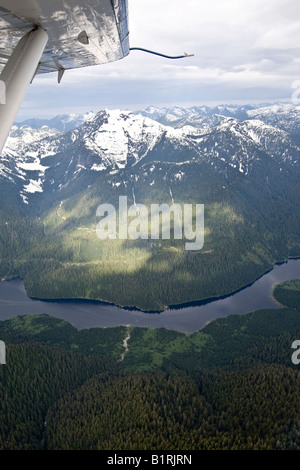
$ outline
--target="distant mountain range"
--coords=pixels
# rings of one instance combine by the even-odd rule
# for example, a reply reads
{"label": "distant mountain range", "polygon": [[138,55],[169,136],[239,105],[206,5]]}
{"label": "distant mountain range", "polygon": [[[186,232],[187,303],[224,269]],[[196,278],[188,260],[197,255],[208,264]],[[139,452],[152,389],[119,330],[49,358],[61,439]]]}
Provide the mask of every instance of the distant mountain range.
{"label": "distant mountain range", "polygon": [[[19,123],[13,128],[0,161],[0,177],[10,181],[19,189],[19,193],[25,203],[29,202],[32,194],[47,191],[59,191],[88,176],[94,182],[100,172],[109,172],[132,168],[150,161],[176,163],[178,167],[189,162],[205,162],[212,166],[219,172],[225,172],[232,169],[246,176],[255,170],[256,166],[260,167],[264,156],[266,165],[273,159],[279,166],[278,171],[282,172],[286,168],[299,168],[299,151],[298,140],[300,132],[300,108],[289,105],[276,105],[255,109],[249,106],[219,106],[214,108],[202,107],[185,108],[177,107],[167,109],[150,107],[137,113],[117,110],[79,115],[61,115],[49,120],[36,119]],[[266,178],[271,177],[265,167],[262,174]],[[178,169],[177,174],[182,175]]]}
{"label": "distant mountain range", "polygon": [[138,112],[142,114],[166,125],[170,125],[174,127],[182,127],[185,125],[190,125],[198,128],[202,127],[206,127],[210,128],[218,124],[226,117],[231,117],[241,121],[252,119],[258,119],[268,124],[276,126],[280,129],[285,130],[294,135],[299,134],[300,126],[300,106],[296,106],[292,104],[279,104],[270,105],[263,105],[256,107],[249,105],[220,105],[215,107],[201,106],[196,106],[189,108],[176,107],[164,108],[149,107]]}

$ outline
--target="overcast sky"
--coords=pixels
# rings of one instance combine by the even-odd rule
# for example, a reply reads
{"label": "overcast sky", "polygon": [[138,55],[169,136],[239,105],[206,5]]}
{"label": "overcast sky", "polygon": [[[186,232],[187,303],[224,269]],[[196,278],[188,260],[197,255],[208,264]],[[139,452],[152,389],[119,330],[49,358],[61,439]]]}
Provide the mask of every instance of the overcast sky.
{"label": "overcast sky", "polygon": [[130,47],[142,47],[172,55],[176,55],[186,52],[195,56],[174,61],[132,50],[130,55],[120,61],[105,65],[67,71],[60,85],[56,83],[56,73],[36,77],[27,94],[18,116],[17,121],[31,117],[49,117],[63,113],[79,113],[91,110],[96,111],[107,108],[138,109],[151,105],[162,106],[182,105],[187,106],[215,103],[244,102],[290,101],[293,93],[293,83],[300,78],[300,0],[129,0],[129,14]]}

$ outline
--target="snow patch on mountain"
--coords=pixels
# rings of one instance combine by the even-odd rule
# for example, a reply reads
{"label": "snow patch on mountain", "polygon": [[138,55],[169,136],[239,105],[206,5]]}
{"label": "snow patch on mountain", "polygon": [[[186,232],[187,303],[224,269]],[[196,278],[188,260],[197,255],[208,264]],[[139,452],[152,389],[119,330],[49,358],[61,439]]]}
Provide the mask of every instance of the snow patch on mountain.
{"label": "snow patch on mountain", "polygon": [[38,171],[43,173],[48,167],[41,165],[40,161],[39,159],[35,159],[35,161],[31,162],[27,162],[17,163],[17,167],[26,171]]}
{"label": "snow patch on mountain", "polygon": [[43,126],[38,129],[34,129],[26,125],[21,127],[13,126],[7,140],[2,153],[2,156],[20,156],[20,154],[26,150],[26,155],[28,155],[28,147],[33,143],[41,141],[46,138],[58,136],[61,134],[60,132],[47,126]]}
{"label": "snow patch on mountain", "polygon": [[24,186],[24,191],[28,193],[43,192],[42,184],[42,180],[40,178],[36,181],[37,180],[30,180],[29,184],[25,185]]}
{"label": "snow patch on mountain", "polygon": [[43,192],[42,187],[45,171],[49,168],[41,163],[40,150],[43,146],[42,142],[45,142],[45,150],[43,157],[49,154],[49,139],[61,136],[61,133],[55,129],[52,129],[47,126],[43,126],[38,129],[34,129],[26,125],[20,127],[13,126],[6,143],[0,158],[0,175],[16,184],[18,182],[22,184],[20,195],[25,203],[28,203],[25,193]]}

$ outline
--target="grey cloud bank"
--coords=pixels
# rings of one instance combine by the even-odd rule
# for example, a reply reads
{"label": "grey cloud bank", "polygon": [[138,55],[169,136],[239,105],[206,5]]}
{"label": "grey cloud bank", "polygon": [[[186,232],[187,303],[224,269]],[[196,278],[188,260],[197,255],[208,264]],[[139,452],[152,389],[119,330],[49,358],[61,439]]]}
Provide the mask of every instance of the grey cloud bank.
{"label": "grey cloud bank", "polygon": [[195,54],[194,57],[173,61],[135,51],[123,60],[106,65],[68,71],[65,75],[63,82],[58,86],[54,74],[37,77],[31,86],[18,117],[18,121],[36,115],[52,116],[64,112],[78,112],[89,109],[97,110],[106,107],[116,107],[132,109],[138,106],[152,104],[156,105],[198,103],[213,101],[286,100],[291,99],[293,82],[300,78],[300,6],[298,0],[267,0],[263,2],[256,0],[199,0],[161,0],[129,0],[130,47],[142,47],[173,55],[185,52]]}

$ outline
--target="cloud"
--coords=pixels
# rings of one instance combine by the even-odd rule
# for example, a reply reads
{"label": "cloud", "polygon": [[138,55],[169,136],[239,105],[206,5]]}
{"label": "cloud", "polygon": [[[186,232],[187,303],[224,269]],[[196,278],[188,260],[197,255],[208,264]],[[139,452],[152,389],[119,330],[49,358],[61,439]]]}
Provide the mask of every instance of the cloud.
{"label": "cloud", "polygon": [[37,77],[31,86],[21,113],[30,113],[30,103],[39,101],[43,111],[64,108],[73,112],[85,105],[87,110],[104,107],[135,107],[139,104],[181,104],[187,101],[199,104],[204,100],[238,100],[274,98],[291,98],[291,84],[300,77],[300,8],[298,0],[200,0],[129,0],[130,47],[141,47],[172,55],[194,53],[194,57],[174,61],[132,50],[129,56],[120,61],[105,65],[67,71],[61,84],[57,86],[55,74]]}

